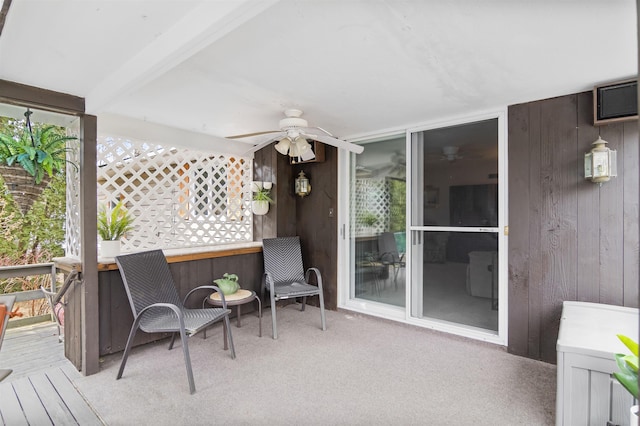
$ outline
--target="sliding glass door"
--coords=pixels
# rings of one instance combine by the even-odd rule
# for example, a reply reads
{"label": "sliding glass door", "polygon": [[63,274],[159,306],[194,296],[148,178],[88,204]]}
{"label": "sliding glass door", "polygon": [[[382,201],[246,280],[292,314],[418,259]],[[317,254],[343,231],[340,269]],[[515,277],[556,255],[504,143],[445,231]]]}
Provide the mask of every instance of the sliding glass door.
{"label": "sliding glass door", "polygon": [[411,228],[410,239],[412,255],[412,279],[411,316],[480,329],[498,334],[500,296],[499,285],[499,211],[498,117],[481,121],[411,133],[412,183]]}
{"label": "sliding glass door", "polygon": [[402,134],[398,136],[367,142],[363,154],[351,155],[350,174],[350,233],[349,237],[350,253],[350,299],[356,299],[397,308],[404,308],[406,295],[406,187],[406,136]]}
{"label": "sliding glass door", "polygon": [[499,343],[506,343],[506,279],[505,274],[507,239],[501,231],[506,224],[505,213],[504,155],[504,119],[502,114],[494,113],[474,120],[411,130],[395,136],[361,142],[365,148],[362,154],[350,154],[342,165],[344,177],[348,171],[349,193],[342,195],[344,203],[349,205],[348,221],[341,230],[348,268],[340,268],[349,287],[341,287],[341,305],[347,308],[408,323]]}

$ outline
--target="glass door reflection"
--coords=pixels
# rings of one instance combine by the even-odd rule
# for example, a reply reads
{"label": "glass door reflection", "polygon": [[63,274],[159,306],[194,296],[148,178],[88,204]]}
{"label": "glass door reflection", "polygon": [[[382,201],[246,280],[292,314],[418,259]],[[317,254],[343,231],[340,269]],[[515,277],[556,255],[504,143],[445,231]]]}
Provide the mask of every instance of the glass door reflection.
{"label": "glass door reflection", "polygon": [[350,238],[351,256],[350,260],[352,275],[350,297],[398,307],[405,307],[406,267],[405,257],[406,249],[406,139],[404,135],[368,143],[362,154],[352,156],[350,186],[351,234]]}

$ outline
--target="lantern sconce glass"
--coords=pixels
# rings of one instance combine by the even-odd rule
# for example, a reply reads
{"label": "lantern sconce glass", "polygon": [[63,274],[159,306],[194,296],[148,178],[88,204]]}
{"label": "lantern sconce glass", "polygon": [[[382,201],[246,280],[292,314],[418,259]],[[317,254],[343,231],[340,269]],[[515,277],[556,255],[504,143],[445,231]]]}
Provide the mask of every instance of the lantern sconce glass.
{"label": "lantern sconce glass", "polygon": [[311,186],[309,180],[305,175],[303,171],[300,171],[299,175],[295,180],[295,194],[301,197],[304,197],[310,194],[311,190]]}
{"label": "lantern sconce glass", "polygon": [[607,142],[600,137],[591,145],[595,146],[591,150],[585,154],[585,162],[584,166],[585,170],[585,179],[590,179],[592,182],[601,184],[610,180],[611,177],[617,177],[616,151],[610,149],[606,146]]}

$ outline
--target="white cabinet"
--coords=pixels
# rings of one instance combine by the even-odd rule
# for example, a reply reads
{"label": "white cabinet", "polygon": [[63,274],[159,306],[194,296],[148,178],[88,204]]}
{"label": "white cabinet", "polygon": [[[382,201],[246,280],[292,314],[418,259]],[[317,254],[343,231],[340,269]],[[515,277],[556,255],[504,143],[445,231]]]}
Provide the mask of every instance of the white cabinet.
{"label": "white cabinet", "polygon": [[573,426],[597,425],[605,426],[609,420],[610,424],[627,426],[629,422],[629,408],[635,403],[630,394],[611,376],[617,369],[614,353],[629,353],[628,349],[620,342],[616,335],[623,334],[638,340],[638,309],[596,303],[564,301],[557,345],[557,374],[556,425]]}

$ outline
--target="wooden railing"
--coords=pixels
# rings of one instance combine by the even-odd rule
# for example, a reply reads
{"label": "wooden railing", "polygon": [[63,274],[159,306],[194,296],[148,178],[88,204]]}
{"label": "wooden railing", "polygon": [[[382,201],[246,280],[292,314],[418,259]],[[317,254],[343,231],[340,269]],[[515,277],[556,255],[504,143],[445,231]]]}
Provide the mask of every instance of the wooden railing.
{"label": "wooden railing", "polygon": [[[54,263],[42,263],[40,264],[35,264],[11,266],[0,267],[0,280],[5,279],[19,277],[25,277],[39,275],[50,275],[51,279],[50,287],[55,293],[56,289],[56,281],[57,269]],[[21,302],[42,299],[44,299],[44,295],[40,289],[31,290],[9,293],[16,296],[16,302]],[[8,326],[10,328],[18,327],[37,322],[48,321],[52,316],[48,314],[34,317],[22,318],[15,318],[11,320]]]}

